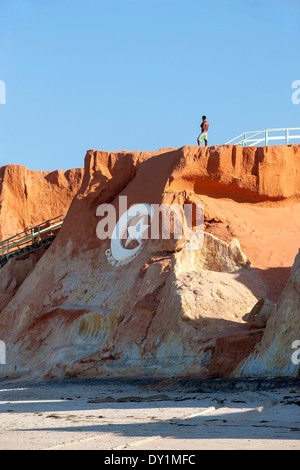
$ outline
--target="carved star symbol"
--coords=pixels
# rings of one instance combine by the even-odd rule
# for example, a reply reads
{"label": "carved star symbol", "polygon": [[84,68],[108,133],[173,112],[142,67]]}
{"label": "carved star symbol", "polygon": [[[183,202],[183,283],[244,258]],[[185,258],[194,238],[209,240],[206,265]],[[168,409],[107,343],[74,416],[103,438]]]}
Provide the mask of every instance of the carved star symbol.
{"label": "carved star symbol", "polygon": [[133,239],[137,241],[139,245],[141,244],[142,236],[145,231],[149,226],[149,224],[145,224],[143,223],[145,216],[144,216],[134,225],[128,226],[128,237],[125,244],[125,249]]}

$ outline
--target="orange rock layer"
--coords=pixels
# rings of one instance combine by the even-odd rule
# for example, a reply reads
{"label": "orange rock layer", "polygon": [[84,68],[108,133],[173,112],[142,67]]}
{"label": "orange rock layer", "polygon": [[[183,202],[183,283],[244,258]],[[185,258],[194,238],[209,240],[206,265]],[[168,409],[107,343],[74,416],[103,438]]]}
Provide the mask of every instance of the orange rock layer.
{"label": "orange rock layer", "polygon": [[16,165],[8,165],[0,168],[0,241],[12,236],[23,231],[27,228],[38,224],[44,221],[66,213],[74,196],[80,187],[83,176],[83,169],[79,168],[73,169],[66,171],[59,170],[52,172],[45,172],[29,170],[25,167]]}
{"label": "orange rock layer", "polygon": [[[42,188],[49,188],[44,201],[55,201],[51,193],[66,192],[67,196],[61,196],[66,205],[73,200],[64,223],[56,239],[35,265],[26,263],[27,274],[24,279],[10,262],[3,268],[7,278],[17,276],[17,288],[8,290],[9,280],[4,285],[5,300],[0,316],[0,333],[8,345],[6,374],[29,374],[37,377],[170,375],[229,376],[252,352],[266,330],[253,330],[243,319],[259,298],[265,297],[276,303],[282,293],[300,244],[300,145],[259,148],[245,148],[230,146],[199,148],[163,149],[158,152],[121,152],[109,153],[91,150],[87,152],[82,184],[78,192],[74,190],[71,179],[79,183],[81,172],[75,169],[67,181],[65,172],[56,178],[40,175]],[[195,252],[188,251],[183,240],[145,240],[140,254],[127,265],[117,267],[109,264],[105,253],[110,247],[110,239],[98,240],[96,229],[99,219],[96,214],[99,204],[112,203],[118,209],[120,196],[127,196],[128,207],[137,203],[160,204],[204,203],[205,238],[202,248]],[[6,202],[0,217],[7,234],[14,226],[6,226],[9,213],[17,214],[18,228],[28,222],[31,210],[35,213],[39,191],[26,184],[7,176],[2,179],[1,196]],[[11,194],[14,185],[20,185],[16,202]],[[15,176],[26,171],[14,167]],[[260,375],[253,365],[251,374]],[[18,204],[28,216],[26,220]],[[54,183],[61,178],[65,183]],[[291,327],[286,317],[286,328]],[[251,265],[245,262],[245,254]]]}

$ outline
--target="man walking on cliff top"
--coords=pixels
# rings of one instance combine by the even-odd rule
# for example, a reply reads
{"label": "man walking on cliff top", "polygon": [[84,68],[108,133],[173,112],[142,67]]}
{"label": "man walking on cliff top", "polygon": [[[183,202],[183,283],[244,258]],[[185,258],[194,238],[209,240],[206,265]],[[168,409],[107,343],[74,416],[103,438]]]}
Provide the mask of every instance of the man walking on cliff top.
{"label": "man walking on cliff top", "polygon": [[202,116],[202,122],[200,126],[201,128],[201,132],[197,139],[198,143],[198,146],[200,146],[202,141],[204,140],[205,142],[205,146],[209,145],[208,144],[208,136],[207,138],[208,132],[209,124],[206,118],[206,116]]}

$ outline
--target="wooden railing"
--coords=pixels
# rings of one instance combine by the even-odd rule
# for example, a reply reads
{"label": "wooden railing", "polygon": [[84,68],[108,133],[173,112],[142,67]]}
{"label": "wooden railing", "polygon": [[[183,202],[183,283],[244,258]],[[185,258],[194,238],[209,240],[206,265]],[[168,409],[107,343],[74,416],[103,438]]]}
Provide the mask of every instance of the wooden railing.
{"label": "wooden railing", "polygon": [[66,213],[45,221],[37,225],[28,228],[24,231],[4,240],[0,242],[0,260],[6,260],[10,258],[10,257],[14,257],[25,252],[30,248],[36,247],[52,236],[55,237],[56,233],[63,223]]}

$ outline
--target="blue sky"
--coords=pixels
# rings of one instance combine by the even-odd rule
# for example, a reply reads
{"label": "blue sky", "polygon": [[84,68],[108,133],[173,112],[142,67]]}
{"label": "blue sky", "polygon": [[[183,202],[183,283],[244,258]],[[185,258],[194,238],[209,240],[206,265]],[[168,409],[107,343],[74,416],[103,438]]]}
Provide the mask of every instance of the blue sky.
{"label": "blue sky", "polygon": [[300,106],[292,103],[292,82],[300,78],[299,56],[300,34],[300,0],[294,0],[96,0],[0,0],[0,79],[6,83],[6,104],[0,104],[0,166],[12,163],[39,170],[67,169],[82,166],[86,150],[93,148],[106,151],[125,150],[141,150],[154,151],[164,147],[180,147],[184,145],[196,145],[202,115],[206,114],[210,124],[209,145],[221,144],[245,131],[268,128],[300,126]]}

